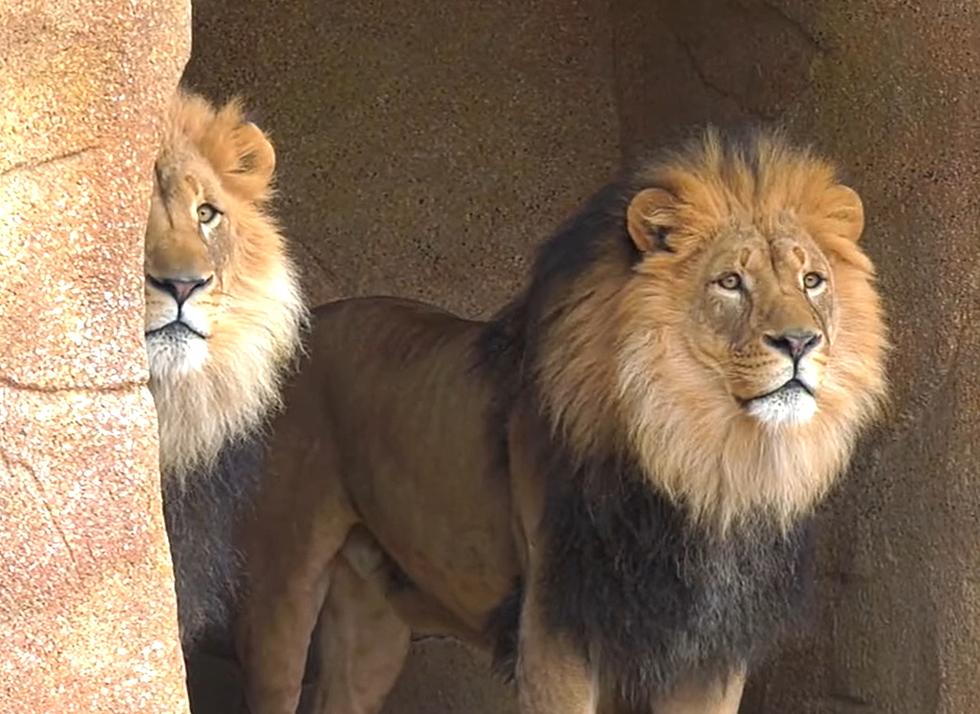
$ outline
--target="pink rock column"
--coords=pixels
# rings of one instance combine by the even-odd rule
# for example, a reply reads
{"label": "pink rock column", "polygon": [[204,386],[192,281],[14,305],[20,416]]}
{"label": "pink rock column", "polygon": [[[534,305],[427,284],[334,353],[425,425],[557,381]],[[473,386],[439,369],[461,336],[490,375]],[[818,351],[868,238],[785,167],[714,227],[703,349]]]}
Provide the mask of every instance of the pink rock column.
{"label": "pink rock column", "polygon": [[190,50],[189,0],[135,3],[121,0],[20,0],[0,5],[0,405],[0,711],[12,713],[187,712],[183,667],[178,644],[171,566],[161,511],[155,413],[149,392],[142,334],[142,267],[143,241],[161,110],[176,85]]}

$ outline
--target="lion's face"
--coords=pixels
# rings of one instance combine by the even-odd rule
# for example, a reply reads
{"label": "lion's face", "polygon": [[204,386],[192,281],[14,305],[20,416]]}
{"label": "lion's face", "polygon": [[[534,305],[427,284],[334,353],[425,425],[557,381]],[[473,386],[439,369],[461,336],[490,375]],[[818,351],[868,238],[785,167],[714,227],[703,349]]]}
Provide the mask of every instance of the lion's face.
{"label": "lion's face", "polygon": [[145,267],[145,332],[152,388],[160,417],[161,459],[165,471],[185,471],[212,459],[227,440],[255,427],[278,398],[279,373],[296,348],[303,310],[292,267],[281,235],[265,211],[274,169],[274,151],[258,127],[243,121],[237,103],[216,112],[202,98],[181,94],[172,110],[165,140],[155,166],[155,179],[146,236]]}
{"label": "lion's face", "polygon": [[[769,427],[808,424],[823,407],[839,408],[846,396],[840,385],[853,381],[850,372],[868,372],[865,388],[851,396],[861,402],[863,390],[878,395],[882,386],[878,370],[884,341],[878,301],[872,287],[870,264],[856,246],[863,229],[863,207],[853,190],[827,181],[817,173],[817,186],[788,204],[784,196],[768,203],[764,195],[754,203],[734,200],[720,212],[703,198],[683,200],[663,188],[641,190],[630,204],[628,222],[631,235],[644,254],[628,305],[643,320],[665,340],[669,337],[669,363],[685,372],[685,381],[700,380],[701,387],[727,406],[726,419],[750,418]],[[869,343],[840,330],[841,319],[850,324],[863,320],[877,347]],[[850,354],[854,348],[870,350],[864,366]]]}
{"label": "lion's face", "polygon": [[[226,193],[210,165],[200,156],[191,153],[183,157],[162,156],[157,168],[146,238],[145,269],[145,332],[151,371],[157,379],[174,379],[203,370],[214,348],[233,349],[236,335],[228,329],[228,310],[233,307],[226,283],[236,280],[234,274],[228,275],[226,255],[232,250],[230,208],[233,213],[239,201]],[[221,277],[226,286],[224,290],[219,287]]]}
{"label": "lion's face", "polygon": [[789,224],[766,237],[756,226],[729,227],[716,238],[694,272],[689,299],[689,330],[684,334],[692,357],[723,380],[734,401],[750,416],[769,424],[809,422],[817,410],[824,368],[831,357],[829,349],[836,337],[837,302],[830,263],[814,241],[797,226]]}

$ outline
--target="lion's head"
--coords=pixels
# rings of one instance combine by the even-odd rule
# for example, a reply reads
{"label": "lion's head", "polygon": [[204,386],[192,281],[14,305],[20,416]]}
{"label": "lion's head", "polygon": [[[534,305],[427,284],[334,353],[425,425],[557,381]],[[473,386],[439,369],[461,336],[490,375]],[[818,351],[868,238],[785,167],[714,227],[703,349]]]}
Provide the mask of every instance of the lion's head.
{"label": "lion's head", "polygon": [[871,262],[858,245],[863,228],[863,205],[854,191],[838,183],[833,167],[804,150],[793,148],[777,135],[759,134],[746,141],[726,140],[710,129],[701,138],[599,195],[585,213],[548,243],[537,262],[536,321],[542,336],[531,363],[551,423],[581,457],[601,449],[632,453],[658,488],[688,508],[695,518],[726,527],[733,519],[766,513],[786,524],[812,507],[847,463],[858,432],[876,413],[885,392],[886,331]]}
{"label": "lion's head", "polygon": [[145,329],[150,381],[160,420],[161,469],[166,477],[182,478],[192,469],[206,468],[224,444],[258,426],[278,399],[280,374],[297,347],[304,310],[294,271],[283,239],[267,209],[275,163],[273,147],[258,127],[245,121],[237,101],[217,110],[201,97],[181,92],[176,96],[167,118],[163,143],[155,165],[155,180],[146,235],[145,258]]}

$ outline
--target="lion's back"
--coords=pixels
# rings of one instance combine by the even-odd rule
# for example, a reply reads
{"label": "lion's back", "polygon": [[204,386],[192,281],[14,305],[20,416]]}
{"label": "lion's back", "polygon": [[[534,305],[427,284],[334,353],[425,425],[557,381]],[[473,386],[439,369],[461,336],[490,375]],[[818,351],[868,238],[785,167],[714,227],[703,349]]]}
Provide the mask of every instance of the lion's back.
{"label": "lion's back", "polygon": [[480,330],[482,324],[463,319],[438,307],[421,302],[389,297],[349,298],[323,305],[313,310],[311,335],[308,343],[310,360],[322,377],[339,386],[363,384],[370,389],[392,378],[400,384],[431,381],[434,377],[433,371],[438,370],[442,379],[464,376],[461,369],[468,360],[473,338]]}

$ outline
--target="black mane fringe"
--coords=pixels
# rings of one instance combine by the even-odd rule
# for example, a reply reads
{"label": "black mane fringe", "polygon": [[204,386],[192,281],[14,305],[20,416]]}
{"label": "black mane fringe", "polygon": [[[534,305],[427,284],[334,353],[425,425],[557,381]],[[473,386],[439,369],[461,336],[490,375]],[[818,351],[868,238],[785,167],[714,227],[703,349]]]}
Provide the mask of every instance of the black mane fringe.
{"label": "black mane fringe", "polygon": [[547,497],[544,520],[547,554],[541,585],[544,611],[552,628],[568,633],[592,662],[606,686],[613,686],[623,703],[642,710],[684,677],[722,678],[740,668],[754,665],[804,610],[812,566],[809,522],[801,523],[785,533],[777,523],[761,519],[736,524],[723,537],[695,525],[683,508],[668,501],[629,458],[609,457],[575,465],[560,447],[554,449],[547,463]]}
{"label": "black mane fringe", "polygon": [[236,529],[246,509],[251,506],[259,483],[263,454],[258,435],[226,446],[213,469],[188,475],[183,486],[171,478],[165,483],[163,494],[164,513],[173,562],[182,645],[186,656],[203,638],[227,639],[226,630],[242,584],[244,570],[241,555],[235,547]]}

